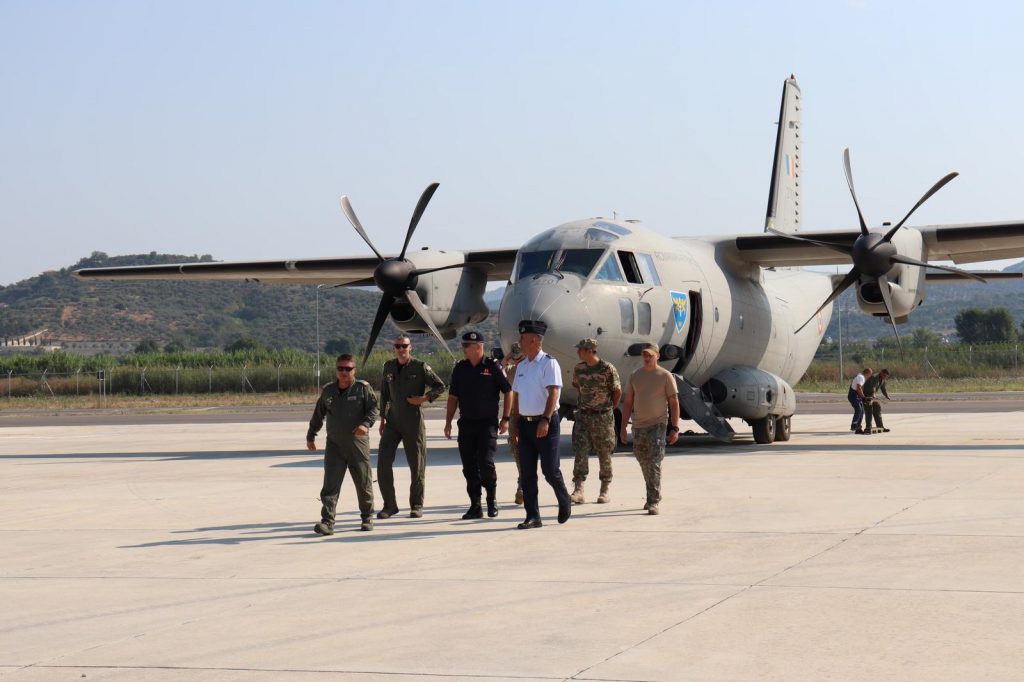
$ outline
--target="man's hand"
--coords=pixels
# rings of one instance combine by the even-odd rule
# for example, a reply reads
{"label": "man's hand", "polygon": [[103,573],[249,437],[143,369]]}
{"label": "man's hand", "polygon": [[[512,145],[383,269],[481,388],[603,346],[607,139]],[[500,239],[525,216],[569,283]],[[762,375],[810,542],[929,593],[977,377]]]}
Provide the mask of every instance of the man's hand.
{"label": "man's hand", "polygon": [[545,419],[539,422],[536,429],[536,434],[537,438],[543,438],[547,436],[549,432],[549,420]]}
{"label": "man's hand", "polygon": [[385,425],[386,421],[382,418],[379,427],[379,435],[383,436],[385,429]]}
{"label": "man's hand", "polygon": [[504,434],[509,431],[509,421],[506,419],[502,419],[499,423],[498,431],[499,435]]}
{"label": "man's hand", "polygon": [[667,442],[670,445],[674,445],[678,441],[679,435],[679,431],[673,431],[668,435]]}
{"label": "man's hand", "polygon": [[628,434],[627,429],[625,425],[623,425],[620,430],[619,436],[619,440],[621,444],[626,445],[628,444],[628,438],[627,440]]}
{"label": "man's hand", "polygon": [[428,400],[426,395],[421,396],[411,396],[407,398],[407,403],[412,406],[418,407]]}
{"label": "man's hand", "polygon": [[352,431],[353,435],[358,436],[367,436],[369,432],[369,428],[361,424]]}
{"label": "man's hand", "polygon": [[317,450],[316,449],[315,441],[307,441],[306,445],[308,450],[313,451]]}
{"label": "man's hand", "polygon": [[513,430],[509,432],[509,443],[514,446],[518,446],[519,442],[519,436],[517,431]]}
{"label": "man's hand", "polygon": [[451,421],[446,421],[444,428],[444,434],[446,438],[450,440],[451,438],[452,425]]}

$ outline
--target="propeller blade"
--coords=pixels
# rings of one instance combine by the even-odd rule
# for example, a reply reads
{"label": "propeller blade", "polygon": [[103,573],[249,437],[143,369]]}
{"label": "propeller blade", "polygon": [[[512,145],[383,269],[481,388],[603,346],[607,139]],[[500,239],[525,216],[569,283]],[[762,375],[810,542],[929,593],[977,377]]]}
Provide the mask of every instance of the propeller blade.
{"label": "propeller blade", "polygon": [[954,178],[958,176],[958,172],[951,172],[942,178],[929,189],[905,216],[885,235],[880,243],[889,241],[892,237],[904,224],[909,218],[923,203]]}
{"label": "propeller blade", "polygon": [[406,251],[415,230],[422,216],[434,193],[439,186],[439,183],[434,182],[427,187],[422,194],[414,210],[399,259],[400,260],[405,258]]}
{"label": "propeller blade", "polygon": [[910,265],[915,265],[921,267],[938,269],[954,273],[964,277],[976,280],[983,283],[987,283],[987,280],[975,273],[965,270],[953,267],[928,263],[897,254],[891,257],[892,261]]}
{"label": "propeller blade", "polygon": [[366,348],[362,360],[364,365],[390,312],[394,299],[384,294],[381,299],[375,316]]}
{"label": "propeller blade", "polygon": [[852,246],[836,244],[811,239],[793,234],[782,232],[773,228],[768,228],[768,231],[775,235],[813,244],[825,248],[847,255],[852,255]]}
{"label": "propeller blade", "polygon": [[411,272],[411,276],[417,276],[431,273],[443,270],[469,267],[482,269],[488,271],[495,267],[493,263],[480,262],[478,263],[460,263],[433,268],[421,269],[416,269]]}
{"label": "propeller blade", "polygon": [[343,195],[340,199],[341,208],[352,225],[361,237],[376,255],[380,261],[386,260],[375,247],[369,238],[358,219],[351,205],[347,195]]}
{"label": "propeller blade", "polygon": [[902,344],[896,326],[893,313],[893,305],[891,297],[890,286],[887,277],[883,273],[878,279],[879,288],[882,295],[884,305],[889,316],[889,320],[893,330],[899,349],[901,357],[903,353]]}
{"label": "propeller blade", "polygon": [[859,279],[860,273],[856,266],[851,269],[840,283],[836,286],[831,294],[809,319],[794,332],[794,334],[798,333],[812,321],[817,314],[829,304],[837,298],[850,286]]}
{"label": "propeller blade", "polygon": [[843,154],[845,175],[858,215],[862,235],[868,234],[868,230],[855,193],[850,162],[849,148],[845,148]]}
{"label": "propeller blade", "polygon": [[431,319],[429,312],[419,297],[415,290],[405,290],[405,298],[419,315],[427,324],[434,335],[443,348],[451,354],[451,352],[442,336]]}

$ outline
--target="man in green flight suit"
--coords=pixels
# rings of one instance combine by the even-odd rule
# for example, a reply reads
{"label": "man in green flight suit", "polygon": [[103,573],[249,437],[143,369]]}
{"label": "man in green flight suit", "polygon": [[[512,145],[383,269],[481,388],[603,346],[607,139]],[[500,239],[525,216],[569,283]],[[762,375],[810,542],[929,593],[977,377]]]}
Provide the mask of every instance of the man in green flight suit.
{"label": "man in green flight suit", "polygon": [[378,398],[369,383],[355,377],[355,362],[352,355],[342,354],[336,358],[336,381],[324,387],[310,420],[306,438],[307,449],[316,451],[315,438],[327,417],[327,431],[324,460],[324,478],[320,498],[322,502],[321,521],[314,526],[314,533],[331,536],[334,532],[336,506],[346,471],[350,471],[355,487],[362,520],[361,531],[373,530],[373,505],[372,470],[370,462],[369,432],[378,417]]}
{"label": "man in green flight suit", "polygon": [[424,496],[426,459],[426,439],[422,405],[437,399],[445,391],[445,384],[427,364],[412,358],[412,346],[410,338],[404,334],[398,336],[393,343],[396,357],[384,363],[381,392],[381,416],[377,476],[383,500],[383,506],[376,518],[387,519],[399,512],[394,484],[393,466],[399,442],[403,445],[411,474],[410,497],[410,518],[421,518]]}

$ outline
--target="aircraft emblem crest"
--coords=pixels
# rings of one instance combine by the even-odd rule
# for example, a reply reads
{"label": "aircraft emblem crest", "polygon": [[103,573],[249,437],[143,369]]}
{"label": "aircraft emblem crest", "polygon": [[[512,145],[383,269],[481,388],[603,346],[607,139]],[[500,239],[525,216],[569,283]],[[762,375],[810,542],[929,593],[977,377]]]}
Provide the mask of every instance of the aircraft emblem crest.
{"label": "aircraft emblem crest", "polygon": [[686,293],[672,291],[671,293],[675,325],[676,332],[680,332],[684,329],[687,313],[687,307],[688,299]]}

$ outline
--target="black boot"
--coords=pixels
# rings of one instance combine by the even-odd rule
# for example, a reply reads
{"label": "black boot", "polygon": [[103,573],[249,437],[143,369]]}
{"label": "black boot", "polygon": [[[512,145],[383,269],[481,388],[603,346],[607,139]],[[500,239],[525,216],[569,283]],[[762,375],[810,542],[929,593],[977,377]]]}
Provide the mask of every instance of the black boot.
{"label": "black boot", "polygon": [[483,517],[483,512],[478,498],[471,501],[471,505],[467,511],[462,517],[463,520],[480,519]]}
{"label": "black boot", "polygon": [[493,518],[498,516],[498,509],[496,501],[496,487],[491,487],[486,490],[487,513],[488,517]]}

